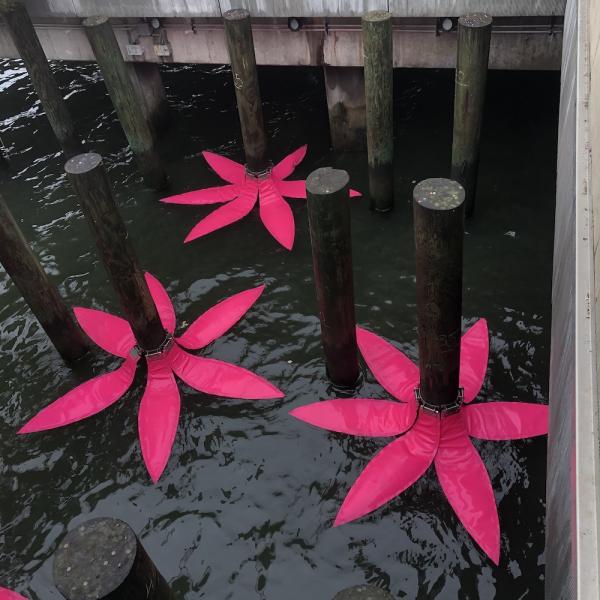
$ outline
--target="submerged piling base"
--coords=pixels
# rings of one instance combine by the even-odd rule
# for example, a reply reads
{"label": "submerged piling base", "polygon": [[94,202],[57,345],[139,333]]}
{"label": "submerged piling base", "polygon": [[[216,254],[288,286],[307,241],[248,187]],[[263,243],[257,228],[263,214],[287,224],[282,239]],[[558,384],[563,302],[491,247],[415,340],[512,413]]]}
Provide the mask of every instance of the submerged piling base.
{"label": "submerged piling base", "polygon": [[393,600],[393,597],[390,593],[383,589],[372,585],[359,585],[341,591],[336,594],[333,600]]}

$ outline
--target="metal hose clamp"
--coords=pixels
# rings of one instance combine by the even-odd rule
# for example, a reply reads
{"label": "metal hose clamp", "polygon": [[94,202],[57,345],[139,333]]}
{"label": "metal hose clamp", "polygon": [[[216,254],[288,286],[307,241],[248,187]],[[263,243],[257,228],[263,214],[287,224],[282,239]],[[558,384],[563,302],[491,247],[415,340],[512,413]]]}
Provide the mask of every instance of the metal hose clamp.
{"label": "metal hose clamp", "polygon": [[422,410],[435,416],[447,416],[458,413],[464,401],[464,389],[460,387],[457,393],[457,399],[451,403],[441,404],[437,404],[427,403],[422,397],[420,388],[416,388],[414,391],[416,400]]}
{"label": "metal hose clamp", "polygon": [[273,163],[269,161],[268,165],[264,169],[257,171],[251,170],[247,164],[244,165],[245,169],[246,176],[252,179],[259,180],[263,180],[268,178],[271,174],[273,167]]}
{"label": "metal hose clamp", "polygon": [[165,337],[157,347],[153,349],[146,349],[142,348],[138,343],[132,351],[132,354],[136,355],[139,357],[143,357],[147,359],[151,359],[160,356],[165,353],[169,351],[173,345],[174,341],[173,334],[165,330]]}

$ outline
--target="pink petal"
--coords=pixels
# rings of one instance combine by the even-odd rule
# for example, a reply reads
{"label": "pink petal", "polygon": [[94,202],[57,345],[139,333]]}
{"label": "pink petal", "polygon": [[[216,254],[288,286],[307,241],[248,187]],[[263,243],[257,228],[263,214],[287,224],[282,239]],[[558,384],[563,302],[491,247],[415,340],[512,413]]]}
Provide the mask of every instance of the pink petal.
{"label": "pink petal", "polygon": [[177,338],[177,342],[186,349],[198,349],[203,348],[222,335],[241,319],[262,293],[266,286],[262,285],[255,288],[244,291],[227,298],[210,308],[193,322],[182,336]]}
{"label": "pink petal", "polygon": [[333,525],[338,526],[363,516],[378,508],[408,488],[423,475],[433,461],[439,441],[439,419],[426,413],[420,413],[414,426],[405,434],[382,449],[367,465],[354,484],[344,501]]}
{"label": "pink petal", "polygon": [[352,398],[353,399],[334,399],[314,403],[294,409],[289,414],[312,425],[332,431],[359,436],[383,437],[399,435],[405,432],[413,423],[416,417],[414,405],[405,404],[394,401]]}
{"label": "pink petal", "polygon": [[81,327],[84,331],[99,347],[108,352],[119,357],[126,358],[131,350],[136,344],[133,332],[129,324],[126,320],[103,311],[79,307],[74,307],[74,313]]}
{"label": "pink petal", "polygon": [[352,189],[350,189],[349,192],[349,197],[351,198],[358,197],[362,197],[362,193],[356,190]]}
{"label": "pink petal", "polygon": [[497,441],[519,439],[544,435],[548,433],[548,405],[516,402],[492,402],[490,403],[470,405],[464,408],[467,429],[470,436],[478,438]]}
{"label": "pink petal", "polygon": [[305,157],[307,150],[307,145],[303,145],[280,161],[280,162],[272,168],[272,176],[276,179],[283,179],[292,174],[296,167]]}
{"label": "pink petal", "polygon": [[98,413],[116,402],[131,387],[134,377],[137,363],[137,359],[129,357],[115,371],[98,376],[85,382],[59,398],[42,410],[19,430],[19,434],[29,433],[51,429],[67,425]]}
{"label": "pink petal", "polygon": [[147,384],[142,398],[138,415],[138,426],[141,448],[145,464],[153,482],[157,482],[164,470],[169,458],[177,429],[180,410],[180,398],[178,388],[170,366],[170,354],[147,360],[148,369]]}
{"label": "pink petal", "polygon": [[362,355],[371,371],[382,386],[391,394],[400,400],[416,404],[414,396],[414,390],[419,384],[419,369],[405,354],[377,335],[357,326],[357,342]]}
{"label": "pink petal", "polygon": [[27,600],[26,598],[15,592],[7,589],[5,588],[0,587],[0,600]]}
{"label": "pink petal", "polygon": [[459,381],[460,387],[464,388],[464,401],[467,403],[471,402],[478,394],[483,384],[487,369],[489,349],[489,339],[486,319],[480,319],[462,336],[461,343],[460,372]]}
{"label": "pink petal", "polygon": [[500,541],[499,523],[495,500],[488,473],[480,457],[468,437],[463,412],[442,418],[440,443],[435,460],[436,472],[442,488],[447,498],[464,527],[495,564],[499,563]]}
{"label": "pink petal", "polygon": [[168,294],[158,279],[157,280],[154,276],[147,272],[145,275],[145,279],[157,309],[163,327],[171,334],[174,332],[176,324],[176,315],[172,303]]}
{"label": "pink petal", "polygon": [[170,196],[159,200],[164,203],[195,205],[203,205],[226,202],[234,199],[238,194],[239,186],[233,185],[227,185],[211,187]]}
{"label": "pink petal", "polygon": [[292,181],[274,181],[274,185],[278,190],[281,195],[290,198],[306,199],[306,186],[304,180],[294,180]]}
{"label": "pink petal", "polygon": [[185,239],[186,243],[240,220],[248,214],[256,203],[258,191],[258,187],[254,182],[250,181],[240,189],[240,194],[236,199],[218,208],[203,219],[193,228]]}
{"label": "pink petal", "polygon": [[293,247],[295,232],[295,226],[293,214],[290,207],[277,190],[271,179],[266,179],[259,182],[259,195],[260,217],[267,229],[276,240],[289,251]]}
{"label": "pink petal", "polygon": [[244,182],[246,177],[246,172],[244,166],[227,158],[211,152],[205,151],[202,154],[204,158],[214,171],[223,179],[233,184],[240,184]]}
{"label": "pink petal", "polygon": [[173,369],[177,376],[191,387],[204,393],[219,396],[244,399],[263,399],[280,398],[285,395],[273,385],[261,377],[240,367],[214,359],[209,359],[192,355],[174,346],[171,352],[173,359]]}

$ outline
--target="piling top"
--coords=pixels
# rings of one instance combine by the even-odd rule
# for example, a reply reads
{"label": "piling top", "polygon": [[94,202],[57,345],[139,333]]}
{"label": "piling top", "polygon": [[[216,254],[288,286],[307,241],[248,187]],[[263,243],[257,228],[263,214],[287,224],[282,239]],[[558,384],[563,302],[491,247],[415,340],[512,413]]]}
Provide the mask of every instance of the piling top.
{"label": "piling top", "polygon": [[96,153],[90,152],[88,153],[84,153],[74,156],[65,163],[65,170],[67,174],[78,175],[90,172],[102,164],[102,156]]}
{"label": "piling top", "polygon": [[109,18],[105,16],[92,16],[84,19],[82,23],[84,27],[92,27],[105,24],[109,21]]}
{"label": "piling top", "polygon": [[362,16],[363,21],[372,22],[377,22],[390,20],[392,16],[390,12],[382,10],[374,10],[366,13]]}
{"label": "piling top", "polygon": [[487,14],[483,13],[471,13],[460,17],[458,21],[461,26],[466,27],[473,28],[477,28],[486,27],[491,25],[493,20],[491,16]]}
{"label": "piling top", "polygon": [[349,182],[349,176],[347,172],[343,170],[335,169],[331,167],[324,167],[316,170],[311,173],[306,180],[306,187],[307,193],[315,195],[322,195],[333,194],[343,189]]}
{"label": "piling top", "polygon": [[452,210],[457,208],[465,201],[465,192],[463,187],[457,182],[453,180],[444,178],[431,178],[422,181],[415,186],[413,193],[414,201],[424,208],[435,210]]}
{"label": "piling top", "polygon": [[381,588],[371,585],[359,585],[341,591],[337,593],[333,600],[394,600],[391,594]]}
{"label": "piling top", "polygon": [[223,13],[223,19],[230,21],[235,21],[244,20],[250,18],[250,13],[248,10],[241,8],[232,9],[227,11]]}

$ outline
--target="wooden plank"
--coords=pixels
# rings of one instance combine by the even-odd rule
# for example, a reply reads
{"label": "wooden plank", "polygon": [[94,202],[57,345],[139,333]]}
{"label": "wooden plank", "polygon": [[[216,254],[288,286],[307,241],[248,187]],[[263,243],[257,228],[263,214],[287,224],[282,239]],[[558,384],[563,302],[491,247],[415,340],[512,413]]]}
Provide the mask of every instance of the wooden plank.
{"label": "wooden plank", "polygon": [[388,0],[220,0],[221,11],[225,11],[234,8],[243,7],[250,11],[252,17],[321,17],[325,16],[338,17],[359,17],[366,12],[373,10],[388,10]]}
{"label": "wooden plank", "polygon": [[507,16],[542,16],[563,15],[565,11],[566,0],[389,0],[389,9],[395,17],[458,17],[473,12],[484,12],[494,17]]}

